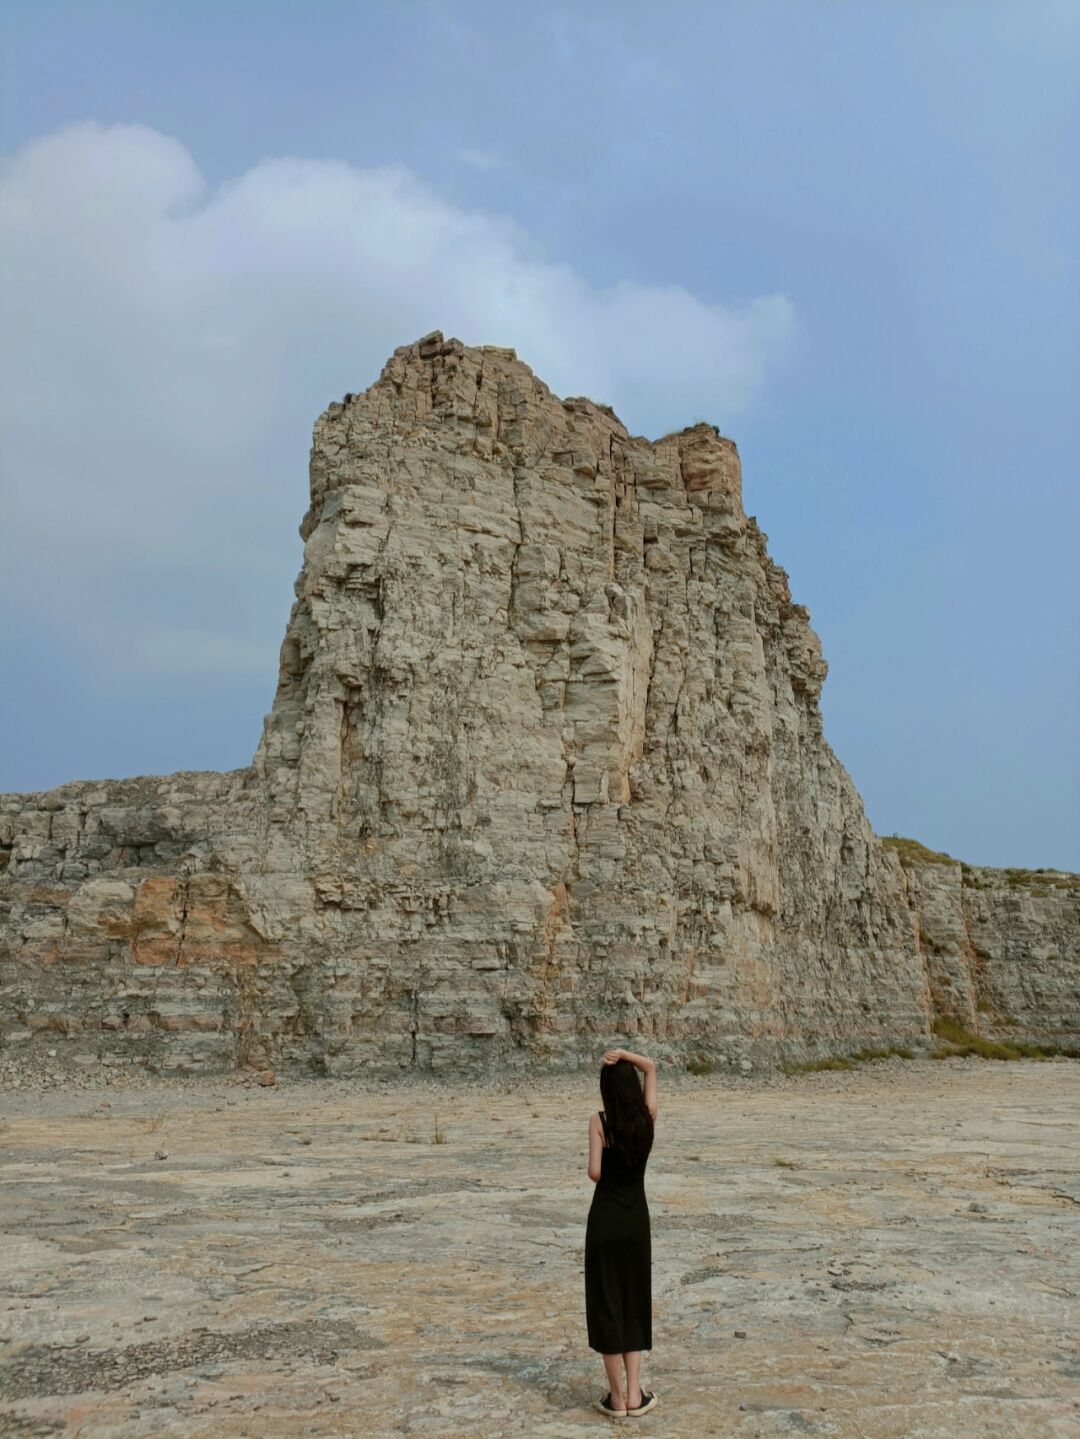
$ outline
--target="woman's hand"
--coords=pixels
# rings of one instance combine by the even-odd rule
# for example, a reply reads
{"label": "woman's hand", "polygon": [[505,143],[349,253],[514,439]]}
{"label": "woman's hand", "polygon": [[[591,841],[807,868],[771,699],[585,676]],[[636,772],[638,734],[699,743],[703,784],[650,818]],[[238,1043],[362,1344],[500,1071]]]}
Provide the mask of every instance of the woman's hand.
{"label": "woman's hand", "polygon": [[613,1064],[626,1057],[626,1052],[622,1049],[612,1049],[605,1053],[603,1061],[605,1065]]}

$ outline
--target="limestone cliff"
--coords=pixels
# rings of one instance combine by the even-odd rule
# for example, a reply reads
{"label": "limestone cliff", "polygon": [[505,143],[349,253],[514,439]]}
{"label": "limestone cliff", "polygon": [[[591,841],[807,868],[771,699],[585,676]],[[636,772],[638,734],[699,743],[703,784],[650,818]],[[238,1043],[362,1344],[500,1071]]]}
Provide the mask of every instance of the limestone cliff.
{"label": "limestone cliff", "polygon": [[[303,566],[282,651],[277,693],[251,768],[239,772],[68,785],[47,794],[3,797],[0,821],[5,856],[2,1016],[9,1045],[50,1030],[90,1055],[198,1068],[261,1059],[344,1072],[365,1067],[577,1063],[610,1042],[639,1042],[672,1059],[771,1060],[926,1039],[953,939],[930,940],[943,901],[937,874],[926,881],[873,837],[855,788],[823,738],[817,698],[826,672],[818,641],[743,504],[736,447],[706,424],[654,442],[631,437],[610,411],[585,399],[559,400],[509,351],[433,336],[397,351],[372,389],[331,406],[315,425]],[[1040,1033],[1077,1030],[1077,887],[1062,886],[1052,922],[1027,911],[1007,945],[1026,1003],[1002,992],[1018,1023]],[[999,928],[1012,912],[981,892],[953,967],[963,972],[980,925]],[[1025,943],[1052,977],[1031,986]]]}
{"label": "limestone cliff", "polygon": [[898,852],[908,880],[910,901],[917,914],[918,940],[928,981],[933,1015],[953,1021],[969,1032],[1003,1043],[1019,1040],[1076,1051],[1080,1040],[1080,876],[1051,870],[996,869],[970,866],[906,841],[885,841],[885,846]]}

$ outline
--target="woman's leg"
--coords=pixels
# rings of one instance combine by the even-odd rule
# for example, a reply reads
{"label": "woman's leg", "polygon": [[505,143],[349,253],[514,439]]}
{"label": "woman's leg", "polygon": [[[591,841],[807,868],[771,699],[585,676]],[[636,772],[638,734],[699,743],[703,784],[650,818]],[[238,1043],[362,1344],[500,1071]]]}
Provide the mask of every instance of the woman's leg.
{"label": "woman's leg", "polygon": [[640,1372],[641,1351],[632,1351],[624,1353],[621,1357],[626,1370],[626,1386],[625,1399],[628,1408],[635,1408],[641,1405]]}
{"label": "woman's leg", "polygon": [[623,1390],[622,1369],[622,1354],[603,1354],[603,1359],[609,1383],[612,1407],[620,1409],[625,1407],[626,1402]]}

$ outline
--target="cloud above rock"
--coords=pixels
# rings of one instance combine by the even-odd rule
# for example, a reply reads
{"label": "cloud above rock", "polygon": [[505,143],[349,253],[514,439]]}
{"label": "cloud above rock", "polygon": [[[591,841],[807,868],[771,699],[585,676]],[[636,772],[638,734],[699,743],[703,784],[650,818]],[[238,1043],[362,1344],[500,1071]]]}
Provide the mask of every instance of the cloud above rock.
{"label": "cloud above rock", "polygon": [[706,416],[721,424],[749,405],[789,350],[795,327],[792,305],[782,294],[711,304],[676,285],[621,282],[600,286],[541,252],[527,232],[505,217],[460,207],[400,165],[360,169],[333,160],[268,159],[219,186],[210,186],[182,143],[147,127],[85,124],[37,140],[7,159],[0,174],[0,417],[10,571],[22,624],[61,624],[115,668],[141,669],[153,654],[158,665],[211,673],[233,663],[257,666],[276,651],[282,607],[233,636],[218,603],[224,576],[244,595],[292,574],[300,554],[294,531],[305,502],[307,452],[313,418],[332,399],[371,384],[392,348],[436,327],[469,343],[510,344],[558,393],[587,394],[613,405],[633,431],[654,435]]}

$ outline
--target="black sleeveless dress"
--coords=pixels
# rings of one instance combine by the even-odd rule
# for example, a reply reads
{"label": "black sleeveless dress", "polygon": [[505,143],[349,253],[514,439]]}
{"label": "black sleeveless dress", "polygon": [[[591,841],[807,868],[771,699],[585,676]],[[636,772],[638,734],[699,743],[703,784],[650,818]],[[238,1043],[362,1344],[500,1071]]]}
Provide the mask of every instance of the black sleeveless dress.
{"label": "black sleeveless dress", "polygon": [[644,1175],[648,1157],[633,1166],[619,1150],[609,1147],[605,1116],[599,1112],[605,1136],[600,1178],[595,1186],[586,1226],[584,1271],[588,1346],[599,1353],[613,1354],[651,1349],[651,1243],[650,1216],[644,1186]]}

